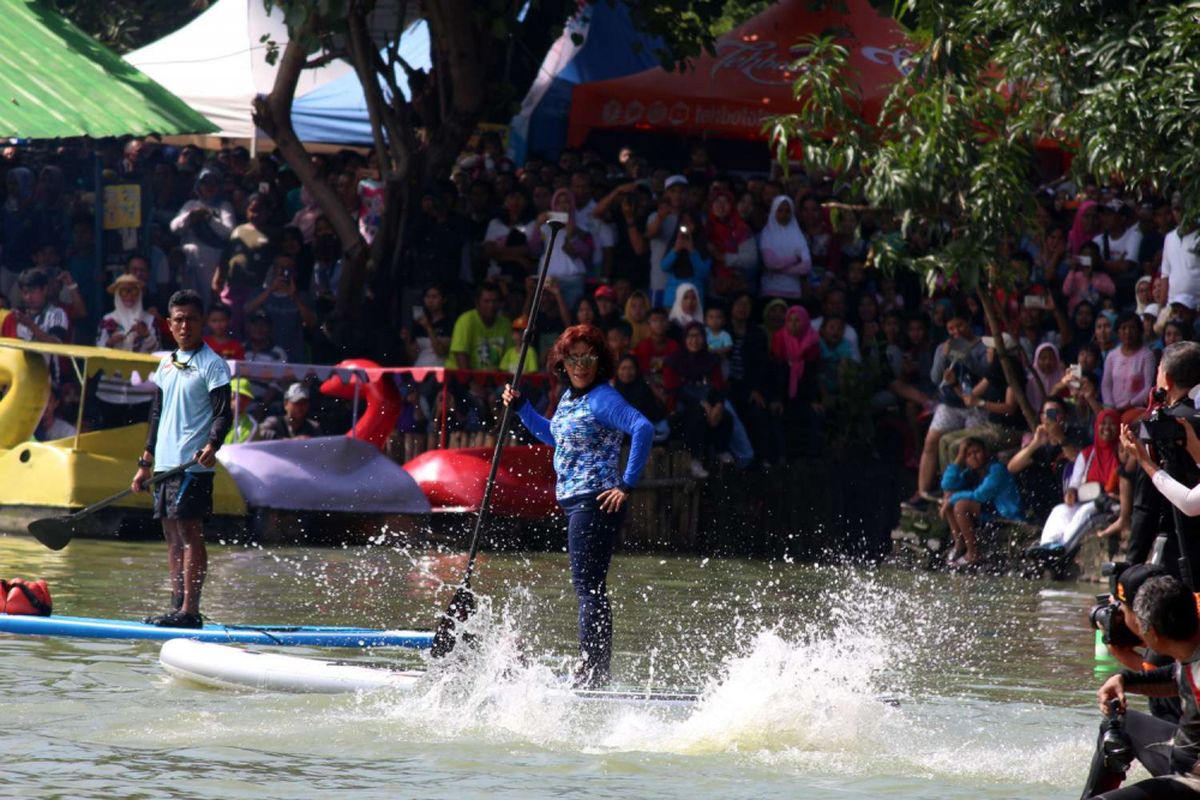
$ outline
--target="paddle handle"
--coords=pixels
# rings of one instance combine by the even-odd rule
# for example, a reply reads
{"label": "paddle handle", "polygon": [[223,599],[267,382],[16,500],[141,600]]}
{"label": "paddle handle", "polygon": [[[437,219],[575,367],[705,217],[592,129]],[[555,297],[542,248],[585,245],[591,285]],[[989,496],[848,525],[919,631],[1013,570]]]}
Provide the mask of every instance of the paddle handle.
{"label": "paddle handle", "polygon": [[[474,528],[462,584],[464,588],[469,588],[476,556],[480,545],[481,533],[490,515],[491,500],[503,451],[517,403],[515,401],[505,405],[489,471]],[[511,385],[514,391],[518,391],[523,374],[528,351],[535,336],[538,317],[551,257],[558,237],[564,224],[552,219],[549,223],[551,230],[551,236],[544,255],[530,306],[529,316],[523,334],[521,346]]]}
{"label": "paddle handle", "polygon": [[[66,519],[71,520],[86,516],[102,509],[134,493],[133,488],[127,488],[120,492],[95,503],[69,515]],[[183,464],[154,476],[144,484],[145,488],[149,488],[161,482],[181,474],[196,463],[194,458]]]}

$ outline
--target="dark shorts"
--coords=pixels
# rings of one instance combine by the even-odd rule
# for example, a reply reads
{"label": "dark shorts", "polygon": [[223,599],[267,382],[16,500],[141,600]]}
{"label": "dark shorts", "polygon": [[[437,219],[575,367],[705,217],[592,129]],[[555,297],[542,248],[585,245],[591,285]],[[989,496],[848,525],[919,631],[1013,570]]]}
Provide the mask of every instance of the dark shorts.
{"label": "dark shorts", "polygon": [[154,486],[154,519],[191,520],[197,519],[205,520],[211,515],[214,479],[215,472],[186,472],[180,475],[170,478]]}

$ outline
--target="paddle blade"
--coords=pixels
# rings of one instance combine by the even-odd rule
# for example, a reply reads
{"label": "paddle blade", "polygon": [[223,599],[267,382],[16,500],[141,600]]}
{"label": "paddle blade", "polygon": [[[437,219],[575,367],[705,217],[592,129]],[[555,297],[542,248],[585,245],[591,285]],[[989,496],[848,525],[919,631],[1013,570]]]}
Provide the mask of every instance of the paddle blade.
{"label": "paddle blade", "polygon": [[476,610],[476,599],[467,585],[459,585],[446,611],[438,621],[431,649],[431,655],[435,658],[444,658],[452,652],[457,643],[459,632],[463,625]]}
{"label": "paddle blade", "polygon": [[29,533],[42,544],[52,550],[61,550],[69,544],[76,532],[74,521],[69,517],[57,517],[53,518],[45,518],[32,521],[27,528]]}

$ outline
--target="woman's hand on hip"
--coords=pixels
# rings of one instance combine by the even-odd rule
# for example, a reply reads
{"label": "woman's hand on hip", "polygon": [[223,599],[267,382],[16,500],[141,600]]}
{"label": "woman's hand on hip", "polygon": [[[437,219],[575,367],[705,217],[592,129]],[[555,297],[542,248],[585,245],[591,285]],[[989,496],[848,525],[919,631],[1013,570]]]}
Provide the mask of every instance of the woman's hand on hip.
{"label": "woman's hand on hip", "polygon": [[519,391],[513,388],[510,384],[506,384],[502,393],[502,399],[505,405],[507,406],[520,399],[521,395]]}
{"label": "woman's hand on hip", "polygon": [[613,513],[620,510],[628,498],[628,493],[616,487],[600,493],[597,498],[601,510],[608,513]]}

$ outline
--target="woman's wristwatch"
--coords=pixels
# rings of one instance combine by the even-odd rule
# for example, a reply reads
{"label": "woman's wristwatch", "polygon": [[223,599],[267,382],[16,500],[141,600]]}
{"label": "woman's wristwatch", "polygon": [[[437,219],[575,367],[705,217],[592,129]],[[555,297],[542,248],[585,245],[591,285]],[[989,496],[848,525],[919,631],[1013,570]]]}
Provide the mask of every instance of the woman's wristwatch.
{"label": "woman's wristwatch", "polygon": [[151,469],[154,463],[144,458],[139,458],[137,462],[137,466],[142,469]]}

